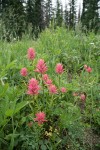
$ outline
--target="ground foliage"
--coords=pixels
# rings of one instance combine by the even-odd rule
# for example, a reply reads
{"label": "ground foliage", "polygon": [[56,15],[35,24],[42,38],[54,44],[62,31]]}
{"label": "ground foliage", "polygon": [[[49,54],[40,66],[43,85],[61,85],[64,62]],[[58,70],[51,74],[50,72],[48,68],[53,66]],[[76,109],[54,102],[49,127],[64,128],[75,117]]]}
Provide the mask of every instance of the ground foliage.
{"label": "ground foliage", "polygon": [[[57,150],[55,149],[64,150],[68,150],[66,149],[75,150],[98,150],[100,147],[100,136],[100,109],[99,111],[100,104],[100,75],[99,77],[100,72],[99,68],[100,64],[100,35],[95,35],[91,33],[86,36],[86,35],[76,31],[68,31],[63,28],[57,28],[56,30],[52,29],[47,29],[42,33],[36,41],[29,38],[26,34],[21,41],[16,41],[15,39],[10,43],[0,41],[0,109],[0,149],[7,150],[14,150],[12,149],[21,150]],[[54,85],[55,84],[59,92],[56,94],[49,94],[48,90],[42,81],[41,74],[34,72],[38,59],[44,59],[48,69],[47,73],[52,80]],[[30,78],[36,78],[39,82],[40,86],[42,87],[38,95],[32,96],[27,94],[27,90],[28,82]],[[36,112],[37,113],[41,111],[44,112],[46,116],[47,121],[40,125],[34,120]],[[32,46],[35,50],[36,54],[34,61],[27,60],[27,49]],[[64,67],[64,73],[59,76],[55,71],[55,67],[57,63],[61,63]],[[28,76],[26,77],[21,76],[20,70],[25,67],[28,69]],[[89,74],[84,68],[84,65],[90,66],[92,70]],[[60,92],[60,87],[64,87],[68,90],[65,94]],[[81,99],[81,94],[85,94],[85,99]]]}

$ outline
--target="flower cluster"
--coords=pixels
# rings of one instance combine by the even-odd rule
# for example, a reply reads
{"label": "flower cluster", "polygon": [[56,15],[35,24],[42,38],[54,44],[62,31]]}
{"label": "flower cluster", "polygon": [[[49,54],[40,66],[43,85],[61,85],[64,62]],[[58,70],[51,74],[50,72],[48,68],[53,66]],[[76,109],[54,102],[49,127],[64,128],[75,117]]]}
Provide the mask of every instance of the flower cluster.
{"label": "flower cluster", "polygon": [[63,65],[60,63],[57,64],[55,69],[56,73],[61,74],[64,72]]}
{"label": "flower cluster", "polygon": [[27,77],[28,73],[27,68],[22,68],[20,71],[21,76],[25,77],[26,75]]}
{"label": "flower cluster", "polygon": [[[58,92],[57,88],[53,83],[53,82],[49,77],[47,74],[44,74],[42,78],[44,82],[45,86],[46,84],[51,95],[52,94],[57,94]],[[68,90],[64,87],[60,88],[60,90],[62,93],[66,93],[67,91]]]}
{"label": "flower cluster", "polygon": [[[35,72],[37,72],[41,74],[42,74],[42,79],[44,83],[47,87],[49,91],[50,94],[56,94],[58,93],[58,89],[57,89],[56,85],[54,85],[52,80],[49,78],[48,74],[44,74],[47,72],[48,68],[44,60],[43,59],[39,59],[36,66]],[[39,92],[40,88],[38,84],[38,82],[35,78],[31,78],[33,79],[30,79],[28,85],[28,89],[27,94],[32,95],[37,95]],[[29,48],[27,52],[27,58],[30,60],[34,60],[36,54],[34,49],[33,48]],[[64,72],[63,65],[60,63],[58,63],[55,68],[55,72],[60,75],[61,74]],[[22,68],[20,72],[21,75],[23,76],[27,76],[28,74],[27,68]],[[67,92],[65,91],[67,91],[65,87],[61,87],[63,88],[60,88],[60,92],[65,93]]]}
{"label": "flower cluster", "polygon": [[40,59],[37,64],[35,72],[42,73],[40,74],[44,74],[47,70],[48,69],[44,60],[42,59]]}
{"label": "flower cluster", "polygon": [[55,85],[51,84],[48,88],[50,93],[53,94],[57,94],[58,92],[57,91],[57,87]]}
{"label": "flower cluster", "polygon": [[29,48],[28,50],[27,57],[29,60],[34,60],[36,53],[35,55],[35,50],[33,48]]}
{"label": "flower cluster", "polygon": [[38,112],[36,115],[35,113],[36,117],[35,119],[34,117],[34,121],[38,122],[38,125],[40,125],[44,123],[44,122],[48,122],[47,121],[45,118],[46,116],[44,112]]}
{"label": "flower cluster", "polygon": [[39,92],[40,88],[38,84],[38,81],[34,78],[30,79],[29,81],[27,94],[32,95],[37,95]]}
{"label": "flower cluster", "polygon": [[[34,71],[40,73],[41,75],[39,76],[39,80],[43,80],[39,82],[43,85],[46,85],[41,88],[47,88],[50,94],[58,94],[59,92],[63,94],[67,92],[67,89],[65,87],[61,87],[57,88],[57,86],[53,84],[52,78],[51,80],[48,75],[48,74],[45,73],[48,71],[48,68],[44,60],[45,59],[39,59],[36,65],[36,67]],[[30,95],[38,95],[40,90],[40,88],[38,78],[37,79],[33,78],[32,78],[28,81],[27,94]],[[45,118],[45,116],[46,116],[44,112],[39,112],[36,114],[36,118],[34,118],[34,121],[38,122],[39,126],[40,125],[47,121]],[[34,60],[36,55],[35,50],[33,48],[29,48],[27,52],[27,58],[30,60]],[[62,64],[60,63],[58,63],[55,68],[55,74],[56,72],[59,76],[59,79],[62,77],[59,75],[63,74],[64,70],[64,68]],[[73,96],[77,96],[84,102],[86,99],[86,95],[83,93],[75,93],[77,92],[73,93]],[[22,68],[20,71],[21,76],[25,77],[26,76],[28,75],[28,71],[27,68]],[[84,65],[84,69],[89,73],[92,72],[92,68],[88,67],[90,66]],[[32,126],[32,122],[31,122],[27,125],[30,127]],[[60,80],[59,81],[60,83]]]}

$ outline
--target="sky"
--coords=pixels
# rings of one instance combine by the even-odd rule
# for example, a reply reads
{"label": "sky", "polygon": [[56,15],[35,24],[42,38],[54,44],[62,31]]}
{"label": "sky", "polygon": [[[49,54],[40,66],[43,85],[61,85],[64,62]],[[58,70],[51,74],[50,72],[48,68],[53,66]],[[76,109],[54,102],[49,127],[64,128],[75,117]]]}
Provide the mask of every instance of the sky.
{"label": "sky", "polygon": [[[83,0],[76,0],[76,6],[77,14],[80,7],[81,11],[82,11]],[[65,4],[68,4],[69,0],[59,0],[63,6],[63,10],[65,6]],[[58,0],[52,0],[52,3],[55,7],[56,5],[56,1]],[[99,16],[100,14],[100,8],[99,9]],[[100,2],[99,1],[99,5],[100,7]]]}
{"label": "sky", "polygon": [[[78,11],[79,5],[82,10],[82,6],[83,0],[76,0],[76,6],[77,6],[76,8]],[[66,4],[70,1],[68,0],[58,0],[61,1],[61,2],[63,6],[64,9],[65,5]],[[57,0],[52,0],[53,5],[55,6]]]}

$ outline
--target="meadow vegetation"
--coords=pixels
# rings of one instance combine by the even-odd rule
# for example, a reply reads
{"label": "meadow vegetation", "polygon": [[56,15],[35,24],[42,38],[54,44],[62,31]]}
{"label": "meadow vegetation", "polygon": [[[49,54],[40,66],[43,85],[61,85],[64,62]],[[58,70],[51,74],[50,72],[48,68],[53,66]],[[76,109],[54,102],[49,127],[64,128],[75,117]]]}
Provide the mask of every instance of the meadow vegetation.
{"label": "meadow vegetation", "polygon": [[[0,149],[3,150],[65,150],[100,150],[100,81],[100,35],[96,35],[92,32],[86,35],[80,31],[68,31],[63,27],[59,27],[55,29],[55,30],[51,28],[44,31],[40,34],[38,39],[32,39],[27,35],[23,36],[22,40],[18,42],[15,38],[12,42],[0,41]],[[27,55],[29,48],[32,48],[35,54],[31,59]],[[21,69],[24,68],[24,71]],[[34,87],[36,87],[34,91]]]}

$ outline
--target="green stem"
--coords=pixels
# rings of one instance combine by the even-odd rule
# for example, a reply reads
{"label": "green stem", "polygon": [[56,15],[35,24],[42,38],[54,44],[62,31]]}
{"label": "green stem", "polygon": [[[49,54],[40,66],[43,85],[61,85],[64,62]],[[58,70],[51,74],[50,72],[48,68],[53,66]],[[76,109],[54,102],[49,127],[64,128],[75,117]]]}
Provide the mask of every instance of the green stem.
{"label": "green stem", "polygon": [[60,86],[60,74],[59,76],[59,88]]}
{"label": "green stem", "polygon": [[31,102],[29,102],[29,108],[30,106],[32,113],[33,111],[33,105],[32,107]]}
{"label": "green stem", "polygon": [[41,75],[42,84],[43,94],[43,106],[45,106],[45,98],[44,87],[44,83],[42,79],[42,73]]}
{"label": "green stem", "polygon": [[41,75],[42,84],[43,92],[43,98],[44,96],[44,84],[42,78],[42,73]]}
{"label": "green stem", "polygon": [[[92,128],[92,123],[93,111],[93,97],[92,90],[92,86],[91,88],[91,111],[90,124],[91,128]],[[91,137],[91,150],[93,149],[92,136]],[[93,130],[91,130],[91,131],[92,131]]]}
{"label": "green stem", "polygon": [[12,117],[12,126],[13,132],[11,138],[10,147],[9,145],[9,150],[13,150],[14,144],[14,132],[15,134],[14,125],[13,115]]}
{"label": "green stem", "polygon": [[50,104],[50,109],[53,105],[54,98],[53,97],[54,95],[52,93]]}

